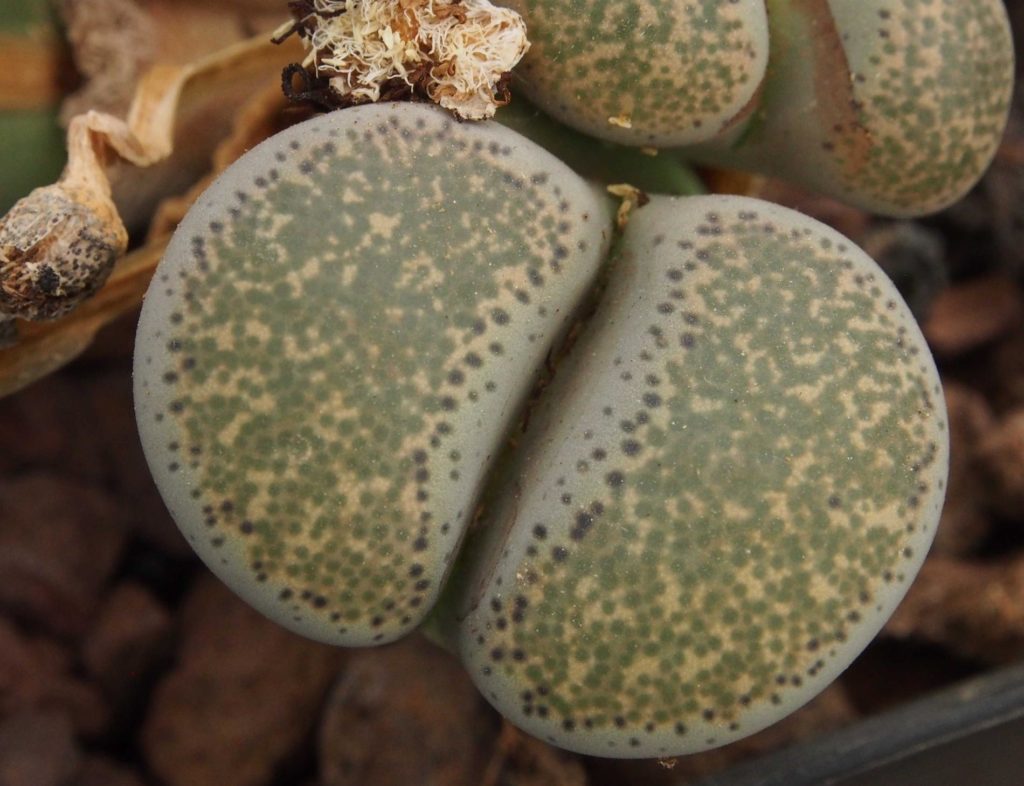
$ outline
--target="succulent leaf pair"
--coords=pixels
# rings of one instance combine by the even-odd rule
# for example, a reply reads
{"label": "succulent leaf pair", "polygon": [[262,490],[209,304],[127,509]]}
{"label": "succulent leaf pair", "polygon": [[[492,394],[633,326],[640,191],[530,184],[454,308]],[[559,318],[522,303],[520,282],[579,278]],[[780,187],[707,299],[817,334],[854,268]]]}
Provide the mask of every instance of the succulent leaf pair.
{"label": "succulent leaf pair", "polygon": [[678,153],[697,160],[780,176],[878,213],[917,216],[952,204],[973,185],[992,159],[1005,123],[1013,85],[1013,49],[1003,0],[636,0],[624,3],[604,0],[508,0],[526,19],[532,45],[519,70],[524,91],[542,108],[570,126],[615,142],[664,148],[696,146]]}
{"label": "succulent leaf pair", "polygon": [[168,506],[193,545],[216,573],[263,612],[301,634],[343,645],[384,643],[431,621],[461,657],[484,694],[510,719],[546,740],[583,753],[623,757],[675,755],[722,744],[762,728],[810,698],[847,665],[891,613],[924,556],[941,507],[947,455],[946,421],[936,370],[907,308],[873,261],[837,233],[792,211],[743,197],[653,197],[618,234],[609,197],[535,144],[496,123],[461,124],[423,105],[395,104],[348,108],[288,129],[246,154],[199,199],[173,239],[144,304],[135,357],[137,415],[147,456]]}

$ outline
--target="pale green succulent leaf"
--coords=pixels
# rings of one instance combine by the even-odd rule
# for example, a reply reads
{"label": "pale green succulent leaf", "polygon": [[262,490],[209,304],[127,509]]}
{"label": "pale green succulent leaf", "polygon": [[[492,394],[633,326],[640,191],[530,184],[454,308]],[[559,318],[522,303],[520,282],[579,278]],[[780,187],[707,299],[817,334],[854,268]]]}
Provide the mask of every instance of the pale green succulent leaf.
{"label": "pale green succulent leaf", "polygon": [[171,513],[202,557],[233,589],[280,623],[313,638],[343,644],[383,643],[413,629],[432,606],[473,510],[478,487],[545,358],[589,291],[604,259],[612,229],[608,201],[549,154],[502,126],[458,124],[439,109],[393,104],[365,106],[316,118],[280,133],[241,158],[202,196],[179,227],[148,293],[139,327],[135,364],[137,415],[147,457]]}
{"label": "pale green succulent leaf", "polygon": [[535,408],[508,470],[495,484],[462,585],[458,647],[481,691],[513,722],[555,745],[592,755],[639,757],[679,755],[721,745],[761,729],[806,702],[839,674],[872,638],[900,600],[931,542],[944,495],[948,449],[946,417],[938,376],[920,332],[892,284],[866,255],[833,230],[792,211],[750,199],[716,196],[674,199],[658,197],[632,215],[597,313]]}

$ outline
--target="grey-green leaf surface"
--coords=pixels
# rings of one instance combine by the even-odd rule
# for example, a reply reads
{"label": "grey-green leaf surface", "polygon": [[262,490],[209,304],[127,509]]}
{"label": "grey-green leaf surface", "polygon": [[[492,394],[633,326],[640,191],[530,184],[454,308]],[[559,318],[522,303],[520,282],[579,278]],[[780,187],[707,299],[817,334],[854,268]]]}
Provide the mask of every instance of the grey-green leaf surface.
{"label": "grey-green leaf surface", "polygon": [[174,236],[145,301],[136,347],[136,407],[144,448],[162,494],[181,529],[212,569],[265,614],[306,636],[343,645],[385,642],[413,629],[432,605],[469,520],[482,477],[546,356],[592,286],[612,234],[608,201],[548,153],[502,126],[458,124],[438,109],[395,104],[367,106],[323,116],[286,130],[246,154],[200,198]]}
{"label": "grey-green leaf surface", "polygon": [[[942,502],[948,450],[946,421],[937,373],[908,310],[877,266],[841,235],[801,215],[754,199],[654,196],[612,243],[612,203],[551,155],[499,124],[458,124],[432,106],[391,104],[350,108],[294,126],[246,154],[201,197],[177,230],[145,301],[136,348],[136,406],[143,446],[166,504],[197,551],[234,590],[274,620],[311,638],[347,645],[384,643],[412,630],[430,612],[488,699],[516,724],[551,742],[583,753],[624,757],[677,755],[730,742],[785,716],[832,680],[873,636],[904,593],[930,542]],[[585,323],[562,354],[566,328]]]}
{"label": "grey-green leaf surface", "polygon": [[723,197],[658,198],[632,215],[597,313],[541,401],[470,547],[458,638],[460,652],[482,692],[512,721],[553,744],[588,754],[627,757],[678,755],[724,744],[769,725],[808,700],[849,664],[892,612],[924,557],[940,513],[947,466],[947,424],[938,377],[919,330],[891,283],[865,254],[828,228],[794,212],[751,199]]}
{"label": "grey-green leaf surface", "polygon": [[764,0],[697,0],[689,3],[682,0],[506,0],[526,21],[531,48],[516,72],[519,86],[541,107],[563,123],[594,136],[623,144],[665,146],[690,144],[717,136],[749,107],[764,75],[769,50]]}
{"label": "grey-green leaf surface", "polygon": [[956,201],[977,182],[993,158],[1007,120],[1014,79],[1014,54],[1006,10],[1001,0],[767,0],[772,49],[757,112],[713,143],[687,154],[699,160],[776,175],[875,212],[893,215],[916,215],[933,212]]}

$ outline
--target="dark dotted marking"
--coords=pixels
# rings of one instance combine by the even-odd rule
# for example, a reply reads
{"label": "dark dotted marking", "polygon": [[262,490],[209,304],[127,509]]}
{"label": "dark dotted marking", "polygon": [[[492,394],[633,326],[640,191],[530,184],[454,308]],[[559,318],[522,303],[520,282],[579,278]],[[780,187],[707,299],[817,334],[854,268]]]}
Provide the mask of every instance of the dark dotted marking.
{"label": "dark dotted marking", "polygon": [[492,322],[500,326],[504,326],[510,323],[510,316],[506,310],[499,308],[494,308],[491,313]]}
{"label": "dark dotted marking", "polygon": [[662,402],[661,397],[655,393],[647,393],[643,395],[642,399],[645,405],[650,408],[656,408],[660,406]]}
{"label": "dark dotted marking", "polygon": [[606,474],[605,479],[607,485],[613,488],[621,488],[624,484],[625,480],[625,476],[623,472],[615,470]]}
{"label": "dark dotted marking", "polygon": [[569,534],[571,539],[575,541],[581,541],[589,531],[593,525],[594,521],[594,516],[585,512],[581,512],[577,515],[575,524]]}

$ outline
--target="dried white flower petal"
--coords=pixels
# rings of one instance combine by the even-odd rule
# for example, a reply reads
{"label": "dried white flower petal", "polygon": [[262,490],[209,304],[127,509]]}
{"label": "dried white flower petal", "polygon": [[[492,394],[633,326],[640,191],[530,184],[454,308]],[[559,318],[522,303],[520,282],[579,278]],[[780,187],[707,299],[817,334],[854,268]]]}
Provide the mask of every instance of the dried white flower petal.
{"label": "dried white flower petal", "polygon": [[358,103],[379,101],[383,87],[398,80],[411,88],[420,87],[434,101],[464,119],[485,119],[493,116],[498,106],[503,104],[501,81],[529,49],[524,21],[512,10],[499,8],[484,0],[313,0],[314,14],[302,21],[308,34],[303,38],[311,51],[306,63],[314,65],[318,75],[329,77],[329,85],[342,97]]}

